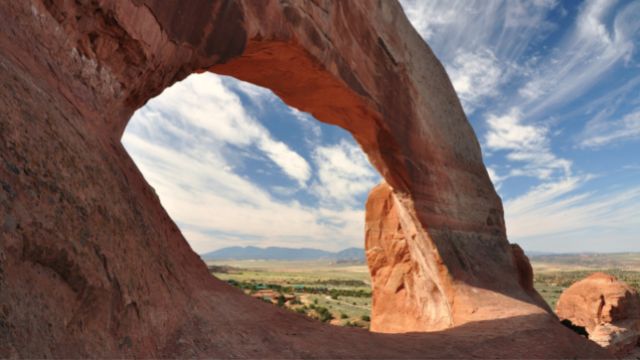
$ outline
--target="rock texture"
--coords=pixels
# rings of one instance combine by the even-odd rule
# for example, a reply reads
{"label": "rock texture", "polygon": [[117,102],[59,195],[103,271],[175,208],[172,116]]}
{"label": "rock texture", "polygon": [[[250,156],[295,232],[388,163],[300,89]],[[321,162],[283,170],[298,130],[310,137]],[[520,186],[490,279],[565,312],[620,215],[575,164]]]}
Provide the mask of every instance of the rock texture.
{"label": "rock texture", "polygon": [[[513,244],[502,250],[509,258],[509,267],[505,267],[506,274],[495,274],[494,281],[502,286],[502,291],[486,291],[496,285],[488,283],[481,288],[471,286],[452,276],[450,267],[441,256],[440,249],[424,231],[415,224],[421,224],[404,206],[402,198],[385,182],[372,189],[366,205],[366,223],[365,248],[373,285],[372,317],[371,330],[381,332],[391,332],[430,331],[443,329],[468,322],[518,316],[541,310],[552,311],[533,287],[533,271],[527,257],[518,245]],[[486,271],[479,264],[473,268],[465,268],[468,277]],[[478,255],[473,253],[456,253],[461,261],[469,261]],[[480,244],[475,244],[476,251],[489,251]],[[486,261],[488,267],[492,262]]]}
{"label": "rock texture", "polygon": [[[599,357],[607,354],[559,325],[531,288],[531,272],[525,257],[507,242],[501,204],[482,162],[479,145],[442,66],[409,23],[396,1],[253,0],[93,0],[0,1],[0,239],[0,357],[318,357],[322,358],[391,357]],[[386,180],[367,203],[367,245],[375,287],[374,323],[377,330],[387,332],[447,329],[432,333],[381,334],[324,325],[254,300],[211,277],[201,259],[192,251],[120,143],[120,137],[133,112],[166,87],[192,73],[207,71],[226,74],[273,89],[288,104],[350,131]]]}
{"label": "rock texture", "polygon": [[389,186],[384,182],[372,190],[367,201],[366,212],[366,254],[373,284],[372,315],[371,330],[381,332],[393,332],[430,331],[448,328],[453,325],[450,306],[443,289],[438,285],[437,280],[441,273],[446,271],[441,263],[428,263],[430,277],[425,277],[425,272],[421,271],[419,264],[413,259],[409,248],[411,240],[416,234],[410,219],[400,212],[401,207]]}
{"label": "rock texture", "polygon": [[635,350],[640,344],[640,297],[636,291],[625,283],[608,274],[602,273],[595,273],[577,282],[563,292],[558,301],[556,311],[561,320],[565,319],[576,325],[586,328],[589,339],[610,350],[617,355],[625,355]]}

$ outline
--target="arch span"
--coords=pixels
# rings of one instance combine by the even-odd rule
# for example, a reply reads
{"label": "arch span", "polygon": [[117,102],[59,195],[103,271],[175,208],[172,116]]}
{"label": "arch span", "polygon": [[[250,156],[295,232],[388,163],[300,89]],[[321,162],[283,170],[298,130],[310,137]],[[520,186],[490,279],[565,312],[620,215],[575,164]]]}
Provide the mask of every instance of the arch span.
{"label": "arch span", "polygon": [[[557,324],[531,286],[531,272],[525,256],[507,242],[501,205],[483,165],[479,145],[442,66],[408,22],[398,3],[389,1],[114,0],[81,2],[58,0],[31,0],[0,3],[0,70],[4,116],[0,126],[1,182],[0,303],[0,356],[45,357],[134,357],[468,357],[472,356],[539,357],[598,356],[600,351]],[[212,277],[190,248],[120,144],[122,133],[132,112],[172,83],[198,71],[213,71],[268,87],[290,105],[350,131],[386,181],[373,191],[367,205],[367,249],[374,282],[374,331],[393,332],[451,329],[429,334],[376,334],[350,329],[331,329],[247,298]]]}

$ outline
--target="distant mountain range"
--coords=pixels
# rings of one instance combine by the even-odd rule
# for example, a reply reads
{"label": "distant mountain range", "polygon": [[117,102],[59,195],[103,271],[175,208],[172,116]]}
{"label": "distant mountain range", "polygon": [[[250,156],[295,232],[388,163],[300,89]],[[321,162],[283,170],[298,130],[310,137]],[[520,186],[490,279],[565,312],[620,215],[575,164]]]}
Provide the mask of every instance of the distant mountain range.
{"label": "distant mountain range", "polygon": [[[362,248],[348,248],[341,251],[335,252],[326,251],[312,248],[262,247],[248,246],[244,247],[236,246],[224,248],[211,252],[200,254],[201,258],[206,261],[217,260],[283,260],[296,261],[313,260],[327,260],[343,262],[351,261],[356,262],[365,262],[365,250]],[[532,259],[538,258],[559,257],[578,254],[565,254],[549,252],[533,251],[529,251],[525,254]]]}
{"label": "distant mountain range", "polygon": [[529,257],[549,256],[559,255],[559,253],[550,252],[538,251],[525,251],[525,254]]}
{"label": "distant mountain range", "polygon": [[290,261],[299,260],[327,260],[339,262],[365,262],[365,251],[361,248],[348,248],[341,251],[333,252],[310,248],[299,248],[269,247],[263,248],[252,246],[241,247],[235,246],[233,247],[228,247],[204,254],[200,254],[201,258],[206,261],[219,260],[286,260]]}

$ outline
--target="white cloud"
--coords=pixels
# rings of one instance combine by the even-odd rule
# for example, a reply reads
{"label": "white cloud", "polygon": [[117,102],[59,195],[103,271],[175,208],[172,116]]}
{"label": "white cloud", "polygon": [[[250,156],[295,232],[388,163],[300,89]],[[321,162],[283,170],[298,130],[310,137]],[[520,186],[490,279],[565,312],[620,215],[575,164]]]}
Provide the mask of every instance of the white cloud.
{"label": "white cloud", "polygon": [[367,193],[378,182],[380,178],[358,145],[349,143],[344,140],[335,145],[317,147],[314,152],[313,157],[318,173],[318,179],[312,188],[317,197],[325,203],[354,205],[359,197]]}
{"label": "white cloud", "polygon": [[[160,121],[175,131],[183,133],[185,129],[179,129],[179,125],[187,125],[195,127],[202,131],[201,137],[206,137],[205,141],[209,143],[217,141],[216,147],[227,144],[243,147],[254,145],[258,148],[286,174],[298,182],[302,188],[310,176],[310,167],[305,159],[282,142],[274,139],[267,130],[255,119],[246,112],[238,96],[226,87],[220,77],[210,73],[205,73],[191,76],[167,89],[159,96],[153,99],[140,111],[135,114],[131,122],[133,132],[139,126],[145,127],[148,134],[159,131],[154,121]],[[264,95],[264,91],[254,90],[255,86],[237,86],[246,89],[252,89],[250,93]],[[161,120],[160,117],[170,118],[176,120],[171,124]]]}
{"label": "white cloud", "polygon": [[614,240],[622,241],[623,237],[615,234],[635,233],[637,242],[637,230],[640,225],[640,187],[619,190],[607,189],[598,193],[579,191],[589,179],[588,177],[568,177],[561,180],[539,185],[524,195],[505,201],[505,212],[508,235],[512,241],[523,242],[533,248],[541,248],[538,243],[543,243],[547,251],[574,251],[585,248],[586,244],[566,243],[562,240],[576,239],[576,234],[584,239],[585,234],[609,233],[609,237],[603,237],[599,239],[589,239],[598,250],[610,249],[617,244],[609,243]]}
{"label": "white cloud", "polygon": [[[312,169],[303,157],[272,137],[266,129],[247,113],[227,82],[212,74],[192,76],[168,89],[135,113],[123,137],[123,144],[159,197],[163,206],[179,226],[195,251],[202,252],[234,244],[295,247],[308,246],[336,250],[351,246],[363,246],[364,222],[363,204],[353,201],[353,197],[368,191],[373,184],[367,189],[362,183],[352,184],[367,179],[372,169],[361,150],[355,144],[344,141],[335,146],[321,146],[314,153],[314,161],[335,161],[335,164],[316,163],[322,174],[313,183],[313,189],[299,189],[277,185],[264,187],[241,174],[244,158],[252,153],[261,153],[260,161],[270,161],[291,178],[301,183],[312,180]],[[275,196],[282,195],[288,198],[297,191],[309,191],[315,193],[316,189],[336,202],[323,202],[315,206],[302,204],[295,200],[280,200]],[[346,189],[355,191],[357,195],[340,192]],[[308,121],[308,114],[296,114]],[[243,86],[233,83],[235,91]],[[257,96],[270,96],[256,91]]]}
{"label": "white cloud", "polygon": [[322,135],[322,130],[317,120],[313,118],[310,114],[300,111],[294,108],[289,108],[290,113],[298,120],[307,132],[308,135],[305,139],[310,146],[314,146],[321,141]]}
{"label": "white cloud", "polygon": [[276,164],[288,175],[292,178],[297,180],[300,186],[305,186],[306,181],[311,177],[311,170],[309,165],[303,157],[290,149],[286,144],[278,141],[274,141],[269,137],[263,134],[258,143],[258,148],[260,149]]}
{"label": "white cloud", "polygon": [[[501,87],[525,71],[518,63],[525,59],[525,53],[530,44],[552,29],[551,25],[546,19],[546,14],[556,6],[556,1],[534,1],[438,0],[406,0],[400,1],[409,19],[421,35],[425,38],[445,67],[460,98],[467,113],[470,114],[491,101],[500,94]],[[527,54],[526,59],[532,55]]]}
{"label": "white cloud", "polygon": [[513,150],[517,150],[526,149],[530,150],[543,149],[547,147],[547,140],[546,138],[548,130],[546,128],[529,125],[523,125],[521,122],[521,115],[520,111],[516,109],[512,109],[508,114],[501,116],[489,115],[487,121],[489,128],[486,137],[486,144],[490,149]]}
{"label": "white cloud", "polygon": [[613,18],[613,25],[610,30],[607,23],[617,1],[603,1],[588,1],[583,4],[577,17],[573,28],[561,41],[546,61],[539,63],[537,69],[518,92],[528,103],[524,110],[528,117],[538,116],[559,105],[564,105],[584,94],[598,84],[599,80],[620,63],[629,59],[634,49],[633,36],[640,28],[640,22],[636,21],[640,13],[640,4],[636,2],[629,5],[616,12]]}
{"label": "white cloud", "polygon": [[576,99],[590,90],[614,67],[630,62],[640,28],[640,2],[631,2],[618,8],[616,1],[586,1],[581,7],[573,25],[550,50],[538,46],[550,33],[560,28],[547,17],[563,3],[557,1],[447,0],[422,1],[418,0],[403,0],[401,3],[409,19],[430,45],[447,70],[466,111],[470,114],[482,107],[496,105],[502,108],[520,107],[526,119],[539,118],[552,108]]}
{"label": "white cloud", "polygon": [[610,120],[601,116],[597,116],[587,123],[584,130],[580,136],[581,140],[580,145],[583,147],[590,147],[595,148],[604,146],[614,142],[618,142],[633,139],[640,138],[640,109],[628,114],[617,120]]}
{"label": "white cloud", "polygon": [[154,139],[144,139],[128,131],[124,137],[123,142],[148,182],[153,186],[166,210],[179,225],[195,251],[201,252],[237,243],[287,246],[293,247],[310,246],[337,250],[349,246],[361,246],[364,226],[364,214],[361,208],[347,208],[336,210],[324,207],[306,207],[295,201],[284,202],[276,200],[265,190],[248,180],[234,173],[226,163],[204,145],[196,145],[192,151],[185,152],[176,150],[163,144],[154,144]]}
{"label": "white cloud", "polygon": [[558,5],[558,1],[554,0],[534,0],[532,1],[508,1],[503,5],[506,7],[505,14],[505,27],[520,29],[518,28],[529,27],[534,28],[545,24],[544,19],[546,12],[554,8]]}
{"label": "white cloud", "polygon": [[499,175],[495,169],[490,166],[487,166],[487,171],[490,178],[495,188],[499,190],[501,188],[503,180],[507,177]]}
{"label": "white cloud", "polygon": [[543,79],[536,79],[528,82],[518,90],[519,95],[523,97],[524,99],[529,100],[534,100],[539,98],[545,94],[546,88],[551,84],[545,84]]}
{"label": "white cloud", "polygon": [[460,50],[449,67],[449,74],[453,85],[462,103],[465,110],[469,113],[473,112],[487,97],[496,96],[500,85],[503,81],[504,72],[503,71],[504,65],[500,64],[494,54],[489,50],[484,50],[473,53]]}
{"label": "white cloud", "polygon": [[482,0],[401,0],[402,6],[408,18],[416,29],[434,50],[440,59],[444,60],[445,64],[461,49],[472,52],[488,49],[493,52],[497,57],[506,63],[511,63],[523,54],[528,44],[541,33],[549,30],[550,25],[545,19],[548,12],[555,7],[556,1]]}
{"label": "white cloud", "polygon": [[[569,141],[577,140],[582,147],[598,147],[638,137],[637,92],[640,76],[636,57],[640,26],[640,2],[586,1],[578,7],[577,15],[562,8],[563,3],[556,1],[447,0],[439,1],[402,0],[402,4],[408,17],[443,63],[476,129],[480,129],[490,177],[499,190],[513,192],[511,177],[528,176],[526,185],[505,201],[505,215],[511,240],[525,240],[528,245],[543,244],[542,250],[552,250],[556,246],[575,251],[590,246],[598,250],[630,248],[637,239],[638,215],[637,197],[632,189],[604,190],[600,196],[583,190],[591,176],[575,170],[573,161],[561,152]],[[578,137],[571,131],[584,120],[587,125]],[[599,236],[616,240],[616,244],[606,244]],[[610,224],[624,224],[615,228]]]}
{"label": "white cloud", "polygon": [[221,78],[223,86],[235,93],[241,93],[245,95],[250,102],[260,110],[264,110],[265,107],[278,101],[278,97],[270,90],[247,82],[237,80],[231,77],[223,76]]}
{"label": "white cloud", "polygon": [[[587,1],[580,9],[575,23],[550,50],[539,49],[539,41],[555,29],[546,16],[560,5],[555,1],[444,0],[436,1],[407,0],[402,2],[408,16],[442,61],[468,113],[477,112],[490,165],[488,171],[496,186],[506,189],[510,177],[525,176],[538,180],[536,185],[505,201],[507,225],[511,239],[535,243],[534,238],[560,239],[564,234],[571,234],[573,239],[597,232],[591,225],[604,229],[623,229],[613,233],[629,240],[638,228],[638,188],[613,190],[600,194],[584,191],[590,176],[574,175],[571,161],[555,153],[550,141],[562,140],[550,112],[596,88],[611,70],[621,66],[634,66],[633,57],[639,27],[640,2],[619,6],[614,2]],[[321,144],[322,130],[309,115],[291,110],[305,130],[307,148],[311,149],[310,164],[303,156],[272,136],[234,92],[245,94],[258,111],[278,100],[270,91],[248,84],[205,74],[191,77],[152,101],[135,115],[123,141],[151,184],[155,187],[164,205],[198,252],[239,242],[257,245],[312,246],[337,249],[347,246],[362,246],[364,216],[360,200],[379,179],[354,143]],[[604,116],[591,118],[579,139],[583,147],[598,147],[637,136],[637,116],[621,114],[615,122]],[[293,187],[270,185],[267,190],[242,175],[243,159],[248,157],[269,162],[299,186]],[[300,191],[312,193],[319,199],[317,206],[282,200]],[[603,96],[588,103],[596,109],[608,101]],[[640,79],[636,71],[629,74],[631,84]]]}
{"label": "white cloud", "polygon": [[417,31],[428,41],[434,37],[436,31],[444,28],[448,25],[455,24],[461,16],[461,7],[453,6],[446,7],[442,4],[435,1],[421,1],[415,0],[411,1],[403,0],[401,3],[407,16]]}
{"label": "white cloud", "polygon": [[551,150],[548,135],[549,131],[547,127],[527,124],[523,123],[520,110],[514,108],[507,114],[500,116],[490,114],[487,118],[487,131],[485,135],[485,148],[491,151],[507,151],[506,158],[519,167],[511,170],[509,174],[501,177],[501,180],[514,176],[527,176],[536,177],[542,180],[548,180],[554,175],[567,176],[571,174],[571,161],[556,156]]}

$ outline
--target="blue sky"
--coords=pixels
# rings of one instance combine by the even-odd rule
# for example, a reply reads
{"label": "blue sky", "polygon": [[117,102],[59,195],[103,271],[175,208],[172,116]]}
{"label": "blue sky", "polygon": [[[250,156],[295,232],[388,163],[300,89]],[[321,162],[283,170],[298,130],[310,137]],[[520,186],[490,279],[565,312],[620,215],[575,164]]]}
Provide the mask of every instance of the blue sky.
{"label": "blue sky", "polygon": [[[640,1],[557,2],[550,0],[524,1],[415,1],[401,1],[408,17],[445,66],[480,141],[486,165],[504,203],[509,240],[521,244],[526,250],[565,252],[590,251],[640,251]],[[174,85],[134,114],[122,141],[195,251],[204,252],[231,245],[310,247],[332,250],[363,245],[364,204],[368,191],[381,179],[349,134],[340,129],[320,122],[285,105],[268,90],[213,74],[198,74]]]}

